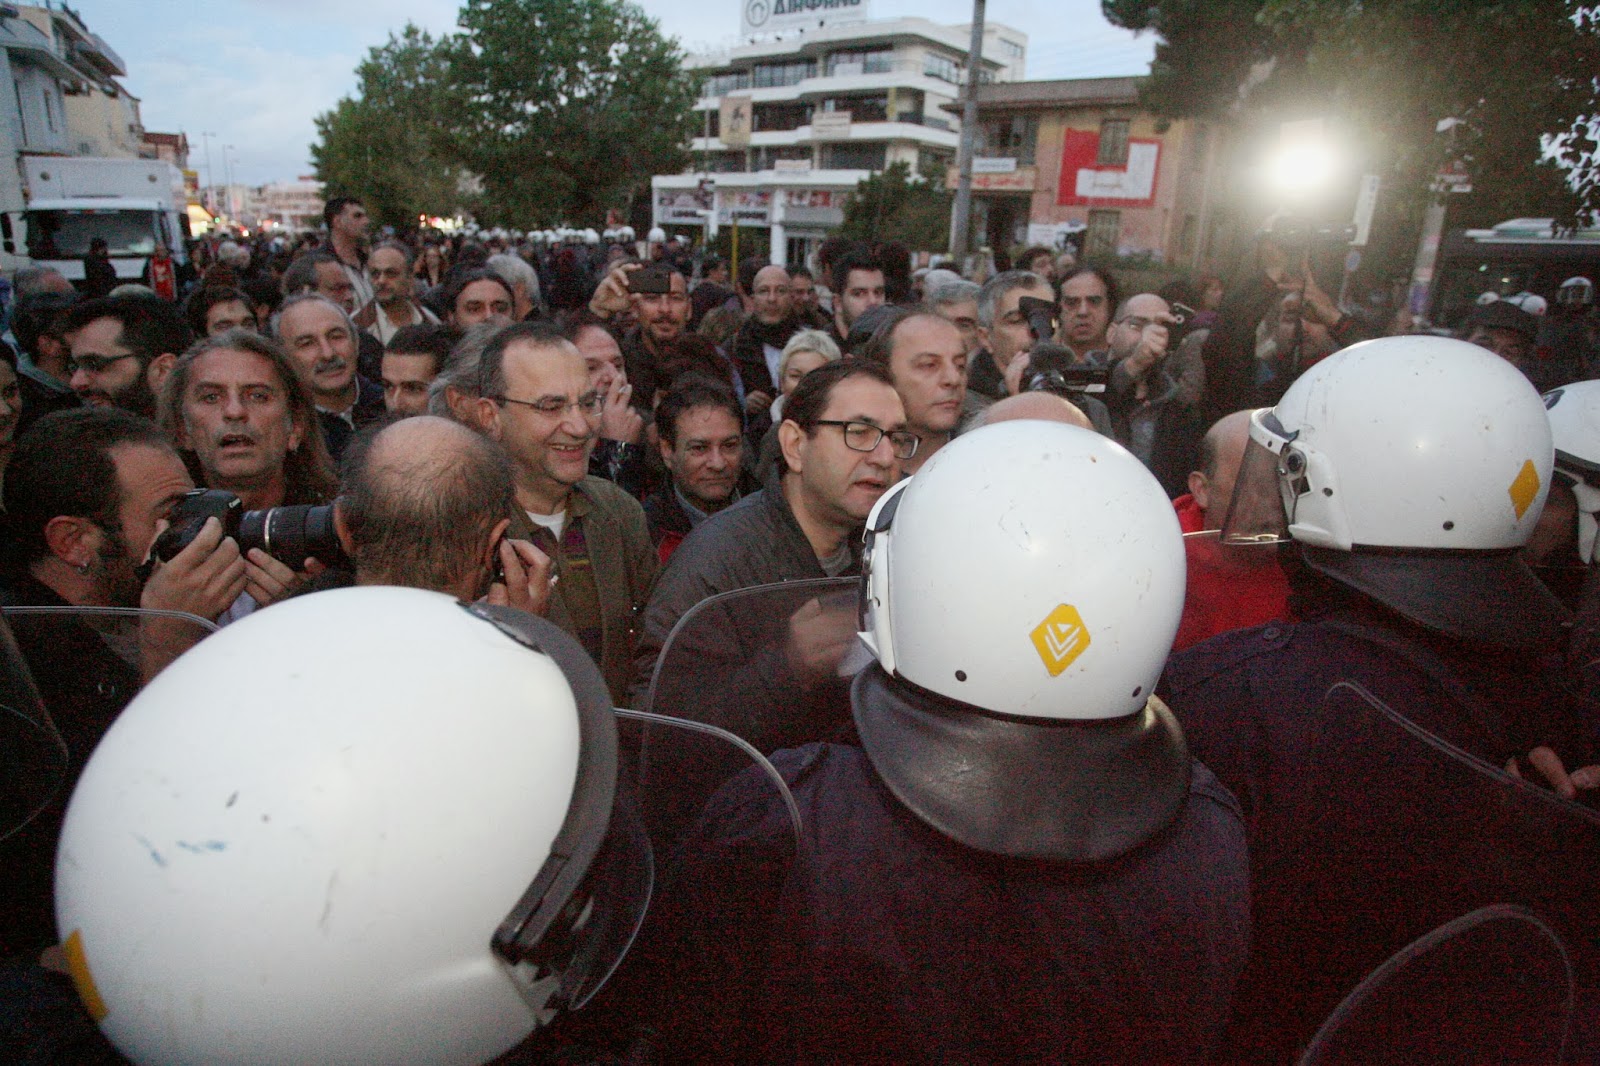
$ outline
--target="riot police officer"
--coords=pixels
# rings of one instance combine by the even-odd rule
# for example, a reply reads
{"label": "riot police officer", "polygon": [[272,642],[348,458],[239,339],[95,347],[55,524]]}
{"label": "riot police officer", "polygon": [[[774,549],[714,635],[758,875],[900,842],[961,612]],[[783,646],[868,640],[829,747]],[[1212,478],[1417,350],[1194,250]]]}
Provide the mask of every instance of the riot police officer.
{"label": "riot police officer", "polygon": [[878,503],[867,525],[862,638],[876,660],[853,680],[851,706],[858,741],[787,749],[773,758],[792,786],[805,823],[803,845],[796,854],[782,808],[753,774],[733,779],[712,801],[686,845],[673,890],[658,898],[646,969],[632,975],[652,995],[668,1052],[684,1059],[737,1061],[1202,1062],[1223,1022],[1248,938],[1243,832],[1232,799],[1187,752],[1180,728],[1152,692],[1183,607],[1184,554],[1174,513],[1159,485],[1132,454],[1091,431],[1063,424],[1018,420],[962,435]]}
{"label": "riot police officer", "polygon": [[1296,619],[1219,636],[1172,657],[1162,687],[1196,753],[1240,799],[1250,830],[1254,943],[1223,1057],[1231,1061],[1286,1061],[1361,977],[1410,940],[1481,903],[1543,901],[1555,878],[1513,803],[1491,801],[1521,788],[1499,769],[1534,765],[1571,790],[1563,768],[1587,755],[1568,700],[1542,682],[1542,658],[1560,650],[1569,614],[1531,573],[1520,553],[1539,516],[1552,476],[1551,432],[1538,394],[1514,367],[1484,350],[1451,339],[1413,336],[1375,340],[1347,348],[1305,372],[1274,407],[1257,411],[1224,538],[1280,542]]}

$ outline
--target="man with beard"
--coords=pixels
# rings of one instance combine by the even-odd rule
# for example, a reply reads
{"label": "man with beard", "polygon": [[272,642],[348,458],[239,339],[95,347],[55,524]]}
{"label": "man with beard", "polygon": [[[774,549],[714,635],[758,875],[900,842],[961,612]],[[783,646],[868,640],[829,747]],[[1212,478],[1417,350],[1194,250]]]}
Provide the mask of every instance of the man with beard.
{"label": "man with beard", "polygon": [[288,297],[272,321],[272,333],[288,352],[299,378],[312,396],[329,453],[336,462],[356,431],[384,417],[383,389],[357,373],[356,329],[348,314],[335,303],[315,293]]}
{"label": "man with beard", "polygon": [[[183,611],[209,619],[221,614],[247,586],[247,563],[214,518],[170,561],[156,565],[146,580],[138,570],[175,502],[194,486],[182,461],[156,425],[115,406],[104,405],[51,414],[37,421],[19,440],[5,477],[4,500],[10,531],[5,571],[8,605],[148,608]],[[123,646],[112,633],[72,617],[16,620],[15,635],[46,705],[67,746],[67,771],[53,803],[23,832],[0,846],[0,958],[36,952],[55,942],[50,899],[54,846],[68,797],[96,742],[140,687],[201,634],[194,626],[161,619],[143,619]]]}
{"label": "man with beard", "polygon": [[533,544],[553,561],[557,585],[549,601],[548,618],[577,638],[603,671],[614,699],[621,703],[627,693],[635,638],[634,623],[654,581],[657,563],[641,504],[611,482],[588,474],[590,456],[599,428],[603,404],[582,355],[553,325],[519,322],[494,334],[479,363],[476,422],[506,452],[514,472],[516,502],[506,536]]}
{"label": "man with beard", "polygon": [[742,280],[751,300],[751,314],[740,327],[733,341],[731,353],[745,388],[745,411],[763,425],[767,422],[765,415],[778,391],[778,366],[786,342],[801,326],[792,313],[790,277],[784,267],[768,265],[754,272],[750,278]]}
{"label": "man with beard", "polygon": [[118,406],[150,419],[155,415],[155,396],[175,360],[190,345],[189,329],[173,306],[149,298],[124,297],[89,300],[74,307],[61,327],[69,349],[70,384],[82,402],[90,406]]}
{"label": "man with beard", "polygon": [[629,285],[630,274],[646,268],[638,264],[623,264],[611,271],[597,288],[589,304],[590,310],[600,319],[610,322],[618,315],[631,310],[637,324],[619,338],[628,378],[634,389],[634,401],[647,409],[652,406],[656,391],[671,383],[658,380],[657,367],[668,345],[687,330],[692,308],[689,298],[687,280],[681,272],[667,267],[668,291],[663,293],[631,292]]}

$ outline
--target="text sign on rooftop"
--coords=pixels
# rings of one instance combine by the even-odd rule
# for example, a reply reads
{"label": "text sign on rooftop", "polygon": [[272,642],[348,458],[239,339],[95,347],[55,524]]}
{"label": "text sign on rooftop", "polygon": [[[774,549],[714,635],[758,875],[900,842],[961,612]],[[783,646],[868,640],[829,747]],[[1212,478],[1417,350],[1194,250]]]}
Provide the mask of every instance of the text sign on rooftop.
{"label": "text sign on rooftop", "polygon": [[741,34],[746,36],[765,35],[781,31],[814,29],[822,26],[864,21],[869,17],[869,0],[741,0]]}

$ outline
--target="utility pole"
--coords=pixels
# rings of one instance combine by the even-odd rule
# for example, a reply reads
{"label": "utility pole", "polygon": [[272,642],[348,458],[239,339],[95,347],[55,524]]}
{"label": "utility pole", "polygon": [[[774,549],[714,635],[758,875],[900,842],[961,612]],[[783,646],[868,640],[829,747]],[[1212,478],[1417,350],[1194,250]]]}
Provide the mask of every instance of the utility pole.
{"label": "utility pole", "polygon": [[207,178],[206,203],[207,209],[214,217],[216,213],[214,189],[215,177],[209,152],[209,140],[217,135],[213,132],[203,131],[201,134],[205,150]]}
{"label": "utility pole", "polygon": [[980,83],[986,0],[974,0],[974,5],[967,68],[966,90],[958,154],[958,184],[952,210],[950,241],[950,253],[956,259],[958,270],[968,248],[971,205],[972,170],[977,121],[977,96]]}

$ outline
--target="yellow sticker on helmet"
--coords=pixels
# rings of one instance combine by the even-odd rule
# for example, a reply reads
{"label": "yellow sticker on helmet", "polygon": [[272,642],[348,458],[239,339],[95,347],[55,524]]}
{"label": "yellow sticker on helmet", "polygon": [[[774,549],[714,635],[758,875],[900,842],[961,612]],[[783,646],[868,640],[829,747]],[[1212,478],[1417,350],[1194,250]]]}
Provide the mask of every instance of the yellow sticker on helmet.
{"label": "yellow sticker on helmet", "polygon": [[1031,638],[1051,677],[1059,675],[1090,646],[1090,635],[1077,609],[1071,605],[1060,604],[1032,631]]}
{"label": "yellow sticker on helmet", "polygon": [[62,945],[67,961],[70,975],[83,1004],[93,1021],[99,1023],[108,1015],[109,1010],[98,990],[88,965],[80,931],[75,929]]}
{"label": "yellow sticker on helmet", "polygon": [[1508,488],[1518,521],[1522,518],[1537,497],[1541,484],[1537,470],[1532,460],[1526,460],[1517,476]]}

